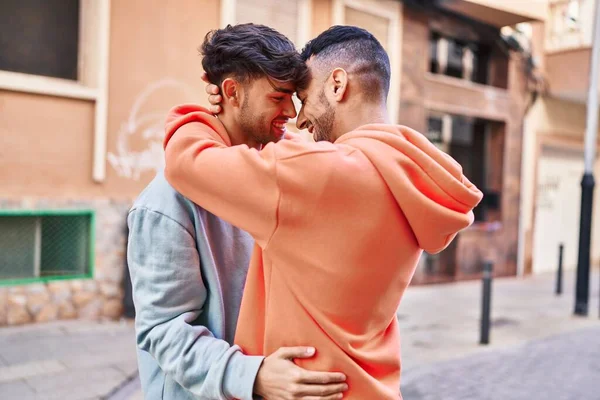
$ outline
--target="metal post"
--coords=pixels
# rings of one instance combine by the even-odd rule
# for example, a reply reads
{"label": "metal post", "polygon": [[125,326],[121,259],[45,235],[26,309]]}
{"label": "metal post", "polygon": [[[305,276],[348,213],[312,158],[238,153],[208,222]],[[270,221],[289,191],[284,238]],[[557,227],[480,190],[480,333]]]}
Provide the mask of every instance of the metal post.
{"label": "metal post", "polygon": [[559,256],[557,273],[556,288],[556,295],[561,295],[562,293],[563,268],[563,257],[564,245],[561,243],[559,246]]}
{"label": "metal post", "polygon": [[490,261],[486,261],[483,266],[482,291],[482,309],[481,316],[480,339],[480,344],[485,345],[489,344],[490,324],[491,299],[492,277],[493,265]]}
{"label": "metal post", "polygon": [[585,316],[588,312],[590,264],[591,227],[594,185],[593,167],[595,156],[598,121],[598,82],[600,55],[600,7],[596,1],[595,10],[593,46],[590,64],[590,74],[587,107],[587,116],[585,142],[584,165],[584,173],[581,183],[582,189],[578,256],[576,290],[575,309],[574,314]]}

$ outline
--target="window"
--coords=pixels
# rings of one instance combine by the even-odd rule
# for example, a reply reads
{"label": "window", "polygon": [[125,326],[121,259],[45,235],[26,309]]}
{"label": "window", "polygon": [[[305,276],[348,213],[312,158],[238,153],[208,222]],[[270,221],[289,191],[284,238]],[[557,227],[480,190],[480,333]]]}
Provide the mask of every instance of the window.
{"label": "window", "polygon": [[93,259],[93,240],[94,218],[93,211],[60,211],[27,213],[19,211],[11,212],[4,211],[0,216],[0,284],[13,283],[17,281],[35,281],[62,278],[88,277],[92,275]]}
{"label": "window", "polygon": [[103,103],[107,88],[110,20],[110,2],[102,0],[1,0],[0,5],[0,89],[10,90],[97,101]]}
{"label": "window", "polygon": [[430,115],[428,118],[428,128],[426,134],[426,136],[430,141],[438,146],[443,143],[443,132],[444,124],[443,117],[439,116]]}
{"label": "window", "polygon": [[489,49],[482,45],[444,36],[436,32],[431,32],[429,45],[430,61],[430,72],[437,74],[441,74],[482,84],[488,84]]}
{"label": "window", "polygon": [[0,69],[9,71],[74,80],[78,79],[79,14],[79,0],[3,0],[0,4]]}
{"label": "window", "polygon": [[94,131],[95,137],[93,179],[97,182],[102,182],[105,177],[105,162],[106,134],[108,107],[108,66],[110,35],[110,0],[0,0],[0,90],[6,90],[95,101]]}
{"label": "window", "polygon": [[465,117],[456,115],[440,114],[431,112],[428,117],[428,127],[426,137],[439,148],[449,154],[462,166],[464,175],[484,193],[487,198],[474,211],[476,221],[491,221],[499,219],[498,210],[498,197],[501,184],[490,180],[501,174],[502,168],[494,158],[492,147],[500,147],[501,142],[497,136],[503,131],[496,129],[492,130],[493,122],[485,120]]}

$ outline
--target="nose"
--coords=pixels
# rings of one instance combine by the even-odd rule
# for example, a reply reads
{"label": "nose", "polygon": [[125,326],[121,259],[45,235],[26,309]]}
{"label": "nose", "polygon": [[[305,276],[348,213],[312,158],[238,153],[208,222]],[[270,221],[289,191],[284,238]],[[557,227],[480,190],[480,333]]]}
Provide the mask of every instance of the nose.
{"label": "nose", "polygon": [[307,127],[307,119],[304,113],[304,106],[302,106],[298,115],[298,117],[296,121],[296,127],[300,130],[306,129]]}
{"label": "nose", "polygon": [[286,102],[285,107],[283,111],[284,115],[285,116],[290,119],[294,119],[297,115],[294,103],[293,103],[291,96]]}

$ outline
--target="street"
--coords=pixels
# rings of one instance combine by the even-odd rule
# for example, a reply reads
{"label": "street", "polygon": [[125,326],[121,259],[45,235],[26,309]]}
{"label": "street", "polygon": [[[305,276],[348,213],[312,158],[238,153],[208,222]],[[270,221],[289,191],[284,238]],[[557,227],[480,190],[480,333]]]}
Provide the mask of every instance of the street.
{"label": "street", "polygon": [[457,400],[474,399],[497,400],[517,399],[530,400],[600,400],[600,327],[584,329],[493,352],[488,352],[456,360],[443,362],[411,370],[405,374],[402,384],[402,392],[405,400]]}
{"label": "street", "polygon": [[[524,278],[503,278],[494,280],[492,302],[492,322],[490,346],[478,345],[481,283],[476,281],[441,285],[411,286],[406,293],[398,313],[401,332],[403,370],[402,375],[402,392],[405,400],[535,400],[539,399],[568,400],[600,400],[600,321],[598,317],[599,275],[596,269],[591,277],[590,315],[586,318],[573,317],[573,303],[574,271],[565,272],[564,292],[562,296],[554,296],[554,274],[549,274]],[[139,400],[143,398],[137,375],[133,321],[105,322],[75,320],[0,328],[0,400]]]}

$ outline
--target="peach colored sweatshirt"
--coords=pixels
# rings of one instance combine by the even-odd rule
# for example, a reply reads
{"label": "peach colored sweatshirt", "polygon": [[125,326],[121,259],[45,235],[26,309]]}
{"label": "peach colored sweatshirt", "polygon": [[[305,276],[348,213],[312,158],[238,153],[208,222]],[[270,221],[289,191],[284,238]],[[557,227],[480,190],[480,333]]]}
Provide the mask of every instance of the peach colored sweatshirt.
{"label": "peach colored sweatshirt", "polygon": [[244,145],[231,146],[223,125],[205,109],[194,105],[184,105],[172,109],[167,121],[165,142],[167,179],[178,191],[210,212],[249,232],[256,242],[243,297],[235,342],[250,355],[270,354],[282,346],[313,346],[318,350],[315,358],[295,361],[302,367],[314,370],[345,372],[349,388],[345,399],[400,399],[400,340],[396,312],[423,250],[433,253],[443,250],[459,231],[474,222],[472,210],[482,198],[481,192],[464,177],[459,164],[432,144],[421,134],[406,127],[380,124],[366,125],[344,135],[334,143],[284,140],[266,145],[260,152]]}

